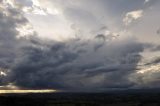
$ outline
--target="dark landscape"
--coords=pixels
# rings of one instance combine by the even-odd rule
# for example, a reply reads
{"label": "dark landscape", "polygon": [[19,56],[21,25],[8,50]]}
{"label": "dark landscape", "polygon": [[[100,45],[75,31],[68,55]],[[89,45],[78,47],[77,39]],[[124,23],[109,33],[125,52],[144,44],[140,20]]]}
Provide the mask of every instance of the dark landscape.
{"label": "dark landscape", "polygon": [[0,106],[159,106],[160,104],[160,92],[156,90],[151,92],[147,90],[135,90],[133,91],[123,91],[117,92],[97,93],[47,93],[29,94],[1,94],[0,99]]}

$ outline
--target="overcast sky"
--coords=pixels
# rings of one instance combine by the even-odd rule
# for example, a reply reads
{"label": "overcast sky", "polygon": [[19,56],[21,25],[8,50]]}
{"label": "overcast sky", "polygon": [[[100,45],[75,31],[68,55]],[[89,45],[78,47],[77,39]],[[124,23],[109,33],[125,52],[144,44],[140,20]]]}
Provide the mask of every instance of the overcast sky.
{"label": "overcast sky", "polygon": [[0,89],[53,89],[75,91],[105,91],[109,90],[132,89],[155,88],[160,87],[160,20],[160,16],[159,12],[160,8],[160,0],[0,0]]}

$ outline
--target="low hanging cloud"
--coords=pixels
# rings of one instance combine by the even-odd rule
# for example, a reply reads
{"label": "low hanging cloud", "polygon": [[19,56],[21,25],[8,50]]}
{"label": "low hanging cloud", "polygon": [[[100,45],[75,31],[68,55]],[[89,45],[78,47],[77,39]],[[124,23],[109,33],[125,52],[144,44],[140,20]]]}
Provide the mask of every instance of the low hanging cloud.
{"label": "low hanging cloud", "polygon": [[[127,39],[123,41],[124,43],[117,41],[117,44],[112,43],[112,47],[106,44],[104,48],[100,48],[98,52],[93,53],[94,51],[93,41],[90,41],[88,44],[83,41],[79,42],[70,41],[63,43],[54,43],[48,44],[36,45],[36,47],[25,47],[22,51],[22,55],[15,65],[12,70],[9,74],[9,80],[15,84],[15,85],[20,86],[27,88],[52,88],[64,90],[82,90],[82,91],[91,89],[96,90],[112,89],[114,88],[118,89],[123,88],[129,88],[134,85],[130,80],[129,82],[128,76],[133,73],[136,68],[137,64],[142,57],[138,54],[144,50],[141,44],[131,40]],[[82,48],[81,44],[86,44]],[[117,80],[117,76],[119,76]]]}

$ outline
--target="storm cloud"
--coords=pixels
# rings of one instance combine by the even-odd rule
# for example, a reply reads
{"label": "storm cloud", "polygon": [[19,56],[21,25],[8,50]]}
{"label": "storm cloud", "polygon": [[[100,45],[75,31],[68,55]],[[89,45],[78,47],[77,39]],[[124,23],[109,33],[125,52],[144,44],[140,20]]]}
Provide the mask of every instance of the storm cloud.
{"label": "storm cloud", "polygon": [[[158,37],[155,30],[153,36],[144,34],[142,29],[145,29],[146,21],[149,16],[148,14],[155,14],[154,12],[159,8],[157,2],[147,1],[143,0],[129,1],[122,0],[118,1],[112,0],[99,0],[78,1],[66,0],[65,5],[62,0],[55,0],[51,1],[43,0],[18,0],[17,2],[13,0],[0,0],[0,11],[0,86],[4,86],[13,85],[17,87],[28,89],[53,89],[73,91],[104,91],[114,89],[125,89],[154,87],[155,83],[159,86],[158,79],[159,81],[159,65],[160,59],[158,58],[159,54]],[[124,17],[126,22],[126,23],[131,25],[124,25]],[[147,39],[146,36],[149,36],[154,39]],[[155,7],[150,10],[153,5]],[[120,18],[112,18],[116,16]],[[158,27],[156,23],[154,27]],[[155,38],[157,42],[153,42]],[[153,19],[153,16],[148,19]],[[137,19],[141,19],[138,22]],[[136,22],[138,23],[131,23]]]}
{"label": "storm cloud", "polygon": [[16,56],[16,52],[18,49],[20,45],[19,45],[21,41],[16,38],[17,36],[18,38],[19,33],[16,28],[17,28],[22,25],[24,25],[28,22],[26,18],[24,18],[20,11],[18,9],[14,8],[13,9],[10,5],[10,8],[8,8],[9,4],[5,3],[5,1],[0,1],[1,5],[0,3],[0,58],[1,56],[0,61],[0,67],[9,68],[12,64],[14,60],[14,59]]}
{"label": "storm cloud", "polygon": [[[57,43],[40,45],[36,45],[36,47],[27,47],[23,48],[23,52],[21,57],[15,66],[10,74],[10,80],[16,84],[16,85],[21,86],[28,88],[53,88],[67,90],[65,89],[72,90],[84,90],[97,88],[99,91],[102,88],[123,88],[131,87],[133,83],[128,80],[128,74],[133,73],[136,68],[137,64],[142,57],[138,54],[143,51],[143,46],[135,41],[128,42],[128,38],[125,44],[120,42],[117,44],[113,44],[112,48],[108,45],[102,48],[95,52],[94,50],[94,46],[92,45],[93,41],[89,42],[90,43],[83,46],[85,47],[79,46],[84,43],[84,41],[79,43],[73,41],[69,41],[64,43]],[[79,45],[76,48],[75,45]],[[87,49],[90,48],[90,50]],[[117,78],[118,75],[118,80]]]}

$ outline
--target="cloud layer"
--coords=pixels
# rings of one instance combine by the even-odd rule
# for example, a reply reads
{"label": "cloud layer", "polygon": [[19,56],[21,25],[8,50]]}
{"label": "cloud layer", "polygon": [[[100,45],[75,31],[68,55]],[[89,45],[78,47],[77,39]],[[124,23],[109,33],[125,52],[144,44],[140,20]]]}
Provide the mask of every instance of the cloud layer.
{"label": "cloud layer", "polygon": [[[55,0],[51,1],[37,0],[33,2],[32,0],[19,0],[16,2],[13,0],[2,0],[0,3],[0,86],[14,85],[14,86],[31,89],[44,89],[48,88],[64,90],[79,91],[104,91],[114,89],[123,89],[159,87],[159,58],[155,58],[155,56],[159,56],[159,48],[158,37],[155,29],[153,36],[148,41],[146,33],[143,33],[143,29],[146,24],[149,14],[154,14],[158,7],[158,3],[156,5],[151,1],[140,0],[134,1],[135,6],[127,9],[126,5],[132,5],[131,1],[126,4],[126,0],[121,0],[121,2],[113,0],[99,0],[78,1],[68,0],[64,4],[62,0]],[[113,5],[108,10],[105,5]],[[111,19],[117,15],[118,18]],[[137,28],[142,28],[142,31],[141,31]],[[118,5],[119,9],[115,9]],[[154,27],[158,26],[156,23]],[[148,19],[152,19],[152,16]],[[136,20],[141,18],[141,20]],[[142,5],[135,5],[140,4]]]}

